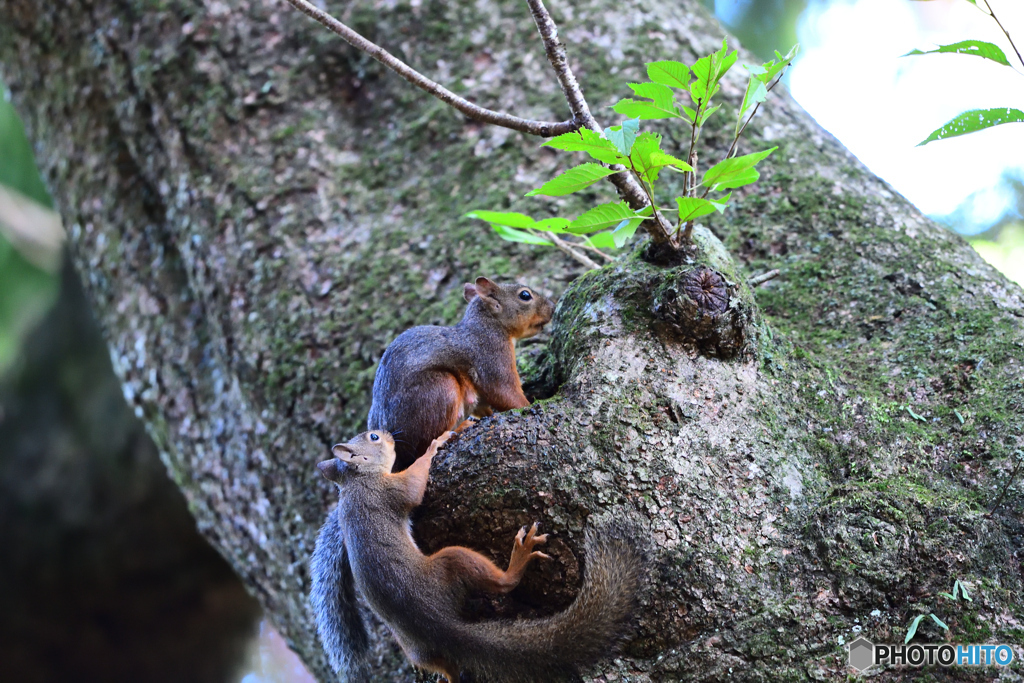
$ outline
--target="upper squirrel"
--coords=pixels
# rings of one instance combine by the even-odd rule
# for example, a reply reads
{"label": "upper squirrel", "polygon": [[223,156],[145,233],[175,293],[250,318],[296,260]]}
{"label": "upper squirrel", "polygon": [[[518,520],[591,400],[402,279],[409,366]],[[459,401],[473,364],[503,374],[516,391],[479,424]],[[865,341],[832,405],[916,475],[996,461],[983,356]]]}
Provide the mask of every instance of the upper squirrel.
{"label": "upper squirrel", "polygon": [[[643,570],[642,554],[629,527],[614,524],[587,532],[585,539],[586,565],[582,589],[568,610],[547,618],[531,620],[468,622],[459,614],[466,596],[473,592],[508,593],[518,584],[531,558],[548,556],[534,549],[547,539],[537,533],[537,525],[521,529],[515,538],[508,570],[502,571],[486,557],[464,547],[449,546],[429,556],[423,555],[411,538],[409,514],[421,501],[426,487],[431,460],[450,433],[434,440],[420,458],[403,472],[391,473],[395,458],[394,440],[387,432],[371,430],[333,448],[334,458],[317,465],[325,477],[338,485],[341,500],[319,534],[314,554],[311,601],[321,639],[335,670],[361,671],[359,658],[367,652],[366,633],[358,617],[352,594],[339,591],[341,554],[346,552],[355,586],[390,629],[412,664],[444,675],[450,683],[457,683],[462,672],[470,672],[486,682],[519,683],[578,679],[580,669],[605,656],[622,635],[635,608]],[[358,631],[345,630],[349,625],[358,626]]]}
{"label": "upper squirrel", "polygon": [[385,350],[375,376],[372,403],[368,418],[368,429],[388,431],[396,437],[397,470],[404,469],[423,453],[432,440],[447,431],[459,428],[469,415],[487,416],[493,411],[502,411],[529,406],[516,366],[514,341],[537,334],[551,318],[554,308],[552,301],[522,284],[497,284],[481,276],[472,284],[464,284],[464,297],[469,304],[461,321],[453,327],[417,326],[403,332]]}

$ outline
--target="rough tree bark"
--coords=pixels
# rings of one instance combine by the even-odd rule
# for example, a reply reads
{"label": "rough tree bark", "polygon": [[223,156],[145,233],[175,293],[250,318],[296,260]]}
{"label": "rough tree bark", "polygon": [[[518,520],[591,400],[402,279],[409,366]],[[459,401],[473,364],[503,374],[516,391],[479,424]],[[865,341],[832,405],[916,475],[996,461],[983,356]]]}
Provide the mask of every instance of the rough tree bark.
{"label": "rough tree bark", "polygon": [[[313,469],[329,444],[363,428],[374,364],[389,340],[411,324],[454,321],[461,311],[460,283],[480,273],[524,281],[562,299],[548,339],[523,349],[524,371],[539,402],[529,409],[484,420],[447,449],[437,465],[417,532],[425,547],[467,542],[503,558],[515,528],[535,518],[552,534],[555,561],[538,567],[508,602],[475,606],[483,613],[544,613],[565,605],[579,579],[579,542],[589,517],[626,514],[643,519],[652,541],[652,577],[634,639],[593,674],[609,680],[801,680],[845,677],[845,641],[858,630],[878,642],[899,639],[912,615],[935,610],[960,641],[1023,641],[1020,567],[1021,499],[1013,487],[993,516],[986,516],[1022,442],[1024,296],[959,239],[928,220],[868,171],[781,92],[748,129],[747,150],[778,144],[755,188],[702,234],[707,256],[698,264],[652,266],[638,251],[619,264],[582,276],[562,255],[503,243],[459,216],[471,208],[539,209],[521,194],[570,162],[518,134],[466,122],[277,0],[0,0],[0,61],[5,79],[38,147],[39,160],[69,227],[76,261],[106,332],[117,371],[203,530],[239,572],[301,656],[326,681],[329,677],[305,604],[310,546],[334,495]],[[523,2],[484,0],[473,3],[327,2],[352,27],[471,100],[529,118],[560,121],[567,113]],[[608,105],[656,58],[692,59],[719,46],[723,32],[694,1],[584,0],[550,6],[594,111],[607,125]],[[411,676],[387,637],[376,637],[380,672]],[[971,604],[938,601],[956,578],[975,588]],[[715,273],[735,284],[724,293],[735,305],[716,318]],[[752,293],[744,277],[774,267],[784,276]],[[720,154],[731,139],[723,128],[705,133]],[[734,107],[743,84],[730,78],[722,88]],[[568,216],[582,208],[583,197],[558,203]],[[670,146],[683,144],[682,132],[667,130]],[[943,637],[927,620],[921,635]]]}

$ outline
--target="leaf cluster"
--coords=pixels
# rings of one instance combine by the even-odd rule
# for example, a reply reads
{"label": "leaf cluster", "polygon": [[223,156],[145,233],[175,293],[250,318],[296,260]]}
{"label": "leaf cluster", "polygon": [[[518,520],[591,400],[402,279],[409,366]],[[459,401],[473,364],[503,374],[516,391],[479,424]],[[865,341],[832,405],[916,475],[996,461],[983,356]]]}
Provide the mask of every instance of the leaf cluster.
{"label": "leaf cluster", "polygon": [[[643,221],[657,214],[678,212],[673,238],[677,240],[685,225],[684,239],[688,240],[693,221],[701,216],[724,211],[731,197],[731,190],[758,181],[759,174],[755,166],[777,148],[735,157],[736,144],[747,124],[796,54],[797,47],[762,65],[746,66],[750,78],[736,118],[733,143],[726,157],[699,176],[696,164],[701,128],[721,106],[712,102],[720,87],[720,81],[737,60],[738,54],[723,41],[721,49],[701,58],[691,65],[669,60],[646,63],[648,82],[627,84],[635,98],[621,99],[611,109],[627,118],[619,124],[600,131],[584,128],[555,137],[541,145],[566,152],[586,154],[591,160],[571,168],[527,193],[526,196],[562,197],[588,188],[597,182],[622,171],[632,174],[642,187],[648,201],[642,206],[631,206],[623,201],[601,203],[573,219],[555,218],[536,220],[526,214],[476,210],[466,216],[489,222],[498,236],[509,241],[564,248],[569,245],[590,249],[621,248],[627,244]],[[680,159],[663,150],[661,135],[640,129],[641,120],[678,119],[690,128],[690,145],[687,159]],[[683,173],[683,195],[674,198],[677,209],[658,205],[656,187],[662,172]],[[721,193],[709,198],[711,192]]]}

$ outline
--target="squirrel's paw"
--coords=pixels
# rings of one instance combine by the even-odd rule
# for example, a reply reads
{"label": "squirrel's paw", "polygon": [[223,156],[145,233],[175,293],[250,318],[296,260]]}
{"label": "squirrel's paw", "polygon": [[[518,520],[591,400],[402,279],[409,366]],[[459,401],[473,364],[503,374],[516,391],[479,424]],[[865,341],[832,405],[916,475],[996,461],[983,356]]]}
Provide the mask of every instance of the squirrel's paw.
{"label": "squirrel's paw", "polygon": [[432,441],[426,452],[431,456],[431,457],[436,454],[439,448],[449,440],[453,436],[455,432],[451,431],[446,431]]}
{"label": "squirrel's paw", "polygon": [[516,552],[527,553],[530,558],[536,557],[550,560],[550,556],[545,553],[532,550],[536,545],[540,545],[545,543],[547,539],[547,534],[537,534],[538,528],[538,522],[534,522],[528,532],[525,526],[520,529],[515,539],[515,548]]}

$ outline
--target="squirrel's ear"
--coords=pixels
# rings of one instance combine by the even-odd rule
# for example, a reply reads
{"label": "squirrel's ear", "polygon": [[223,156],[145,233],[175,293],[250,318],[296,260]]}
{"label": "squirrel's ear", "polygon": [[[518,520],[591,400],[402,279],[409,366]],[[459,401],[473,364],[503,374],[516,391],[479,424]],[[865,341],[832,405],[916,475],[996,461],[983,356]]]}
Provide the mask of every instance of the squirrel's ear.
{"label": "squirrel's ear", "polygon": [[478,277],[475,282],[475,289],[477,294],[482,297],[492,297],[498,292],[498,285],[497,285],[486,277]]}
{"label": "squirrel's ear", "polygon": [[466,302],[470,302],[473,298],[477,296],[477,291],[475,285],[468,283],[464,283],[464,298]]}
{"label": "squirrel's ear", "polygon": [[353,455],[352,449],[348,445],[344,443],[339,443],[332,446],[332,453],[337,457],[343,457],[343,454]]}
{"label": "squirrel's ear", "polygon": [[349,463],[335,458],[318,463],[317,466],[325,478],[333,482],[338,482],[346,471],[355,471],[356,467]]}

